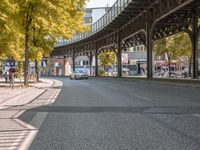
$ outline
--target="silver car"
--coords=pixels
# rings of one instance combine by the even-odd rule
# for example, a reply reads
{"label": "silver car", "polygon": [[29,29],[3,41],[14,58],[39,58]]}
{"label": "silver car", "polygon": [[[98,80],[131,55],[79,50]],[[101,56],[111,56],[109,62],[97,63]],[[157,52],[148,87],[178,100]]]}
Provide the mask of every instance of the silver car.
{"label": "silver car", "polygon": [[77,70],[75,71],[70,75],[70,79],[76,79],[74,80],[81,79],[88,79],[88,77],[87,73],[81,70]]}

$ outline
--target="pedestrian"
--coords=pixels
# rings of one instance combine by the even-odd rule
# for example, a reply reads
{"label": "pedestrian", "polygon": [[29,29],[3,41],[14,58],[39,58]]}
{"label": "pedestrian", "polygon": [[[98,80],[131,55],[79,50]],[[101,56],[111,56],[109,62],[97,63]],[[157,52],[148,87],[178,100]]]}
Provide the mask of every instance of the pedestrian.
{"label": "pedestrian", "polygon": [[4,75],[5,79],[6,84],[8,80],[8,76],[9,76],[7,71],[6,70]]}
{"label": "pedestrian", "polygon": [[10,68],[9,73],[10,86],[12,86],[12,90],[14,88],[15,76],[16,68]]}
{"label": "pedestrian", "polygon": [[142,67],[140,72],[142,76],[144,73],[144,69]]}
{"label": "pedestrian", "polygon": [[185,67],[183,71],[184,77],[185,78],[189,77],[188,76],[188,69],[186,68]]}
{"label": "pedestrian", "polygon": [[3,72],[4,71],[0,70],[0,76],[2,79]]}
{"label": "pedestrian", "polygon": [[12,77],[12,68],[10,68],[9,71],[9,80],[11,83]]}

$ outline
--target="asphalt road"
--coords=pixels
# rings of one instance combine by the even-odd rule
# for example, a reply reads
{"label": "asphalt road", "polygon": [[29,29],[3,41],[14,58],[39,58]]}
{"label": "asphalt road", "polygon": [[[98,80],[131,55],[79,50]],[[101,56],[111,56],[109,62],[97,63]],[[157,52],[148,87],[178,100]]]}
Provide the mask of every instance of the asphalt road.
{"label": "asphalt road", "polygon": [[200,150],[200,89],[195,87],[170,85],[145,81],[126,81],[114,79],[97,79],[95,78],[87,80],[70,80],[66,78],[57,78],[64,82],[61,92],[56,102],[52,105],[33,109],[25,113],[21,118],[27,122],[37,126],[37,122],[31,121],[32,116],[39,114],[40,115],[45,114],[42,121],[38,127],[39,131],[32,144],[29,150]]}

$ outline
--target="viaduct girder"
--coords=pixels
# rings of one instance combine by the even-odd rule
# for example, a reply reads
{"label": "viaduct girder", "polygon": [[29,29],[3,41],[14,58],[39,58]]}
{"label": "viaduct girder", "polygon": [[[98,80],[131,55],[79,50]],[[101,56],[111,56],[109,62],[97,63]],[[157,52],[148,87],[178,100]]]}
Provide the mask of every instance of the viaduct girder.
{"label": "viaduct girder", "polygon": [[[200,4],[199,0],[118,0],[113,6],[102,18],[92,25],[91,30],[86,33],[82,33],[78,35],[69,43],[63,46],[55,47],[53,53],[52,51],[52,56],[70,56],[74,57],[84,55],[90,56],[93,55],[97,55],[102,52],[110,51],[114,51],[118,56],[118,60],[120,64],[121,52],[123,48],[128,48],[139,44],[143,44],[147,46],[148,75],[151,79],[152,75],[152,42],[161,38],[169,36],[179,32],[183,31],[188,33],[192,41],[196,41],[193,44],[193,51],[197,48],[196,44],[199,37],[200,28],[197,21],[200,17]],[[197,49],[193,54],[195,61],[197,61]]]}

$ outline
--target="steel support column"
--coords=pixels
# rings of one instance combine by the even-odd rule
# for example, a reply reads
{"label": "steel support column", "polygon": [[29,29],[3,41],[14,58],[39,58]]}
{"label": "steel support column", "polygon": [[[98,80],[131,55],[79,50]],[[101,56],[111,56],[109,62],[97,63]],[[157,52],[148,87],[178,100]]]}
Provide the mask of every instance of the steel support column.
{"label": "steel support column", "polygon": [[195,10],[196,9],[193,9],[192,14],[192,35],[191,39],[192,41],[192,47],[193,63],[193,77],[194,79],[198,78],[198,37],[197,39],[198,35],[198,16]]}
{"label": "steel support column", "polygon": [[73,71],[75,71],[75,52],[73,52],[72,60],[73,62]]}
{"label": "steel support column", "polygon": [[63,59],[63,76],[65,76],[65,72],[66,70],[65,66],[66,62],[66,56],[64,56]]}
{"label": "steel support column", "polygon": [[[122,77],[122,66],[121,62],[123,61],[121,61],[122,57],[121,59],[122,48],[122,44],[120,43],[122,43],[120,37],[118,37],[118,44],[117,48],[118,48],[117,54],[118,66],[118,77]],[[118,34],[118,36],[119,36],[119,35]]]}
{"label": "steel support column", "polygon": [[93,56],[91,51],[90,53],[89,59],[90,63],[90,76],[92,76],[92,58]]}
{"label": "steel support column", "polygon": [[95,54],[95,76],[98,77],[98,49],[96,47]]}
{"label": "steel support column", "polygon": [[151,33],[152,35],[151,31],[152,29],[152,25],[149,15],[148,17],[148,13],[147,12],[146,25],[146,39],[147,55],[147,79],[151,79],[153,78],[153,74],[152,70],[153,72],[152,57],[153,59],[152,54],[152,45],[153,45],[152,41],[152,37]]}

